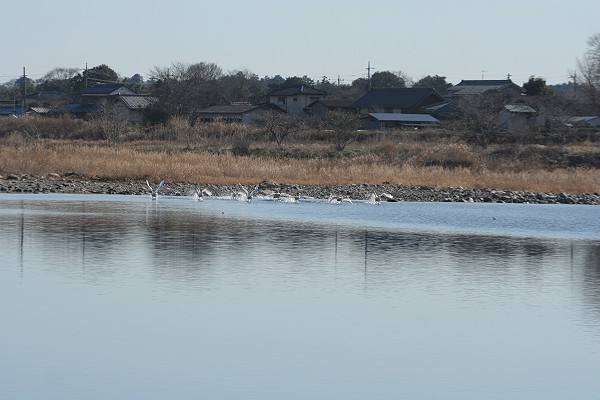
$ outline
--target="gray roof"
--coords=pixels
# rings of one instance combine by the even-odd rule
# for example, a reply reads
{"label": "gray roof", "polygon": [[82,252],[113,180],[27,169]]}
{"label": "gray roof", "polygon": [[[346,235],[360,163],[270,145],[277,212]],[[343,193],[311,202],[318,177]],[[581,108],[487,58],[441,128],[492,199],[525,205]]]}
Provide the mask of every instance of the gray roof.
{"label": "gray roof", "polygon": [[423,111],[430,113],[454,113],[459,111],[457,109],[452,102],[448,101],[443,101],[438,103],[437,103],[429,105],[430,106],[423,107]]}
{"label": "gray roof", "polygon": [[413,114],[391,113],[369,113],[368,115],[380,121],[386,121],[409,122],[420,122],[435,123],[439,123],[440,121],[432,116],[427,114]]}
{"label": "gray roof", "polygon": [[524,104],[508,104],[503,107],[507,110],[507,111],[517,113],[534,113],[537,111],[531,107]]}
{"label": "gray roof", "polygon": [[599,116],[576,116],[569,119],[569,122],[577,124],[578,123],[582,123],[587,124],[593,126],[598,126],[599,124]]}
{"label": "gray roof", "polygon": [[321,103],[326,106],[331,107],[349,107],[356,101],[352,99],[321,99],[312,103],[310,106],[316,103]]}
{"label": "gray roof", "polygon": [[314,95],[325,96],[328,92],[302,85],[294,86],[283,88],[273,90],[268,93],[269,96],[291,96],[300,94],[309,95]]}
{"label": "gray roof", "polygon": [[122,95],[117,98],[125,104],[127,108],[132,109],[140,109],[145,108],[158,100],[155,97],[143,95]]}
{"label": "gray roof", "polygon": [[444,100],[433,88],[374,88],[351,105],[353,108],[370,107],[393,108],[411,108],[416,106],[428,97],[433,95],[437,99],[436,103]]}
{"label": "gray roof", "polygon": [[215,113],[226,114],[242,114],[255,109],[260,108],[264,108],[260,105],[238,104],[234,104],[232,105],[224,105],[212,106],[198,111],[199,114],[211,114]]}
{"label": "gray roof", "polygon": [[509,79],[507,80],[463,80],[456,85],[448,89],[449,92],[456,94],[480,94],[486,92],[490,90],[500,90],[512,86],[518,89],[523,92],[524,90],[519,86],[515,84]]}

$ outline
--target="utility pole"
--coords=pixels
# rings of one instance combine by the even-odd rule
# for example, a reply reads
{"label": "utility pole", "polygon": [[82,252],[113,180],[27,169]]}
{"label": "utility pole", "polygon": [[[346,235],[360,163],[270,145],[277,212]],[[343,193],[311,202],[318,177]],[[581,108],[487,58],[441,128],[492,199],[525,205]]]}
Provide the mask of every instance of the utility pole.
{"label": "utility pole", "polygon": [[370,60],[368,63],[368,67],[366,68],[368,72],[368,89],[370,92],[371,88],[371,77],[370,73],[372,68],[370,66]]}
{"label": "utility pole", "polygon": [[484,73],[488,71],[485,70],[481,70],[481,80],[484,80]]}
{"label": "utility pole", "polygon": [[26,101],[26,69],[27,68],[23,67],[23,83],[22,106],[22,110],[21,110],[23,114],[25,113]]}
{"label": "utility pole", "polygon": [[84,75],[85,77],[85,88],[89,87],[88,86],[88,65],[86,62],[85,67]]}

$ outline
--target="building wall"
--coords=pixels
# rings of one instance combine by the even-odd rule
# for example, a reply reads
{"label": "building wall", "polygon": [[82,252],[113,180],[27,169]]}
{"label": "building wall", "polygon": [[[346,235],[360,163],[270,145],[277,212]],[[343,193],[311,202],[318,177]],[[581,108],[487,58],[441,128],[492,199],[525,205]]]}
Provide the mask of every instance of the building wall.
{"label": "building wall", "polygon": [[298,94],[293,96],[270,96],[270,103],[274,104],[286,111],[289,114],[299,115],[304,114],[304,109],[310,104],[324,96],[317,96],[313,95],[311,96],[302,94]]}

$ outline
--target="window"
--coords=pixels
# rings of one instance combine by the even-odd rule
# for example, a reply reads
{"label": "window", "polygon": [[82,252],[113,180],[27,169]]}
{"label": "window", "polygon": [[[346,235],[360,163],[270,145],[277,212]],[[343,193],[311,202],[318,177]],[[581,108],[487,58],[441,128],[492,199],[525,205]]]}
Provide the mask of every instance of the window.
{"label": "window", "polygon": [[285,104],[285,99],[287,99],[283,96],[279,97],[278,98],[278,102]]}
{"label": "window", "polygon": [[293,101],[296,102],[298,101],[298,98],[295,97],[294,99],[293,97]]}

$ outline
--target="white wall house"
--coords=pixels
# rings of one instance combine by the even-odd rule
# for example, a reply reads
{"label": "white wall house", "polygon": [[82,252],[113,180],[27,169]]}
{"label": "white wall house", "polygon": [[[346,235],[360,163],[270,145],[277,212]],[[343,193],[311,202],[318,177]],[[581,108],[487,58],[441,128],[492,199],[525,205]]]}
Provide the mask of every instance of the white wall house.
{"label": "white wall house", "polygon": [[269,102],[280,108],[289,114],[300,115],[304,114],[307,107],[314,102],[326,96],[327,92],[306,86],[302,85],[295,86],[272,90],[267,94],[269,98]]}

